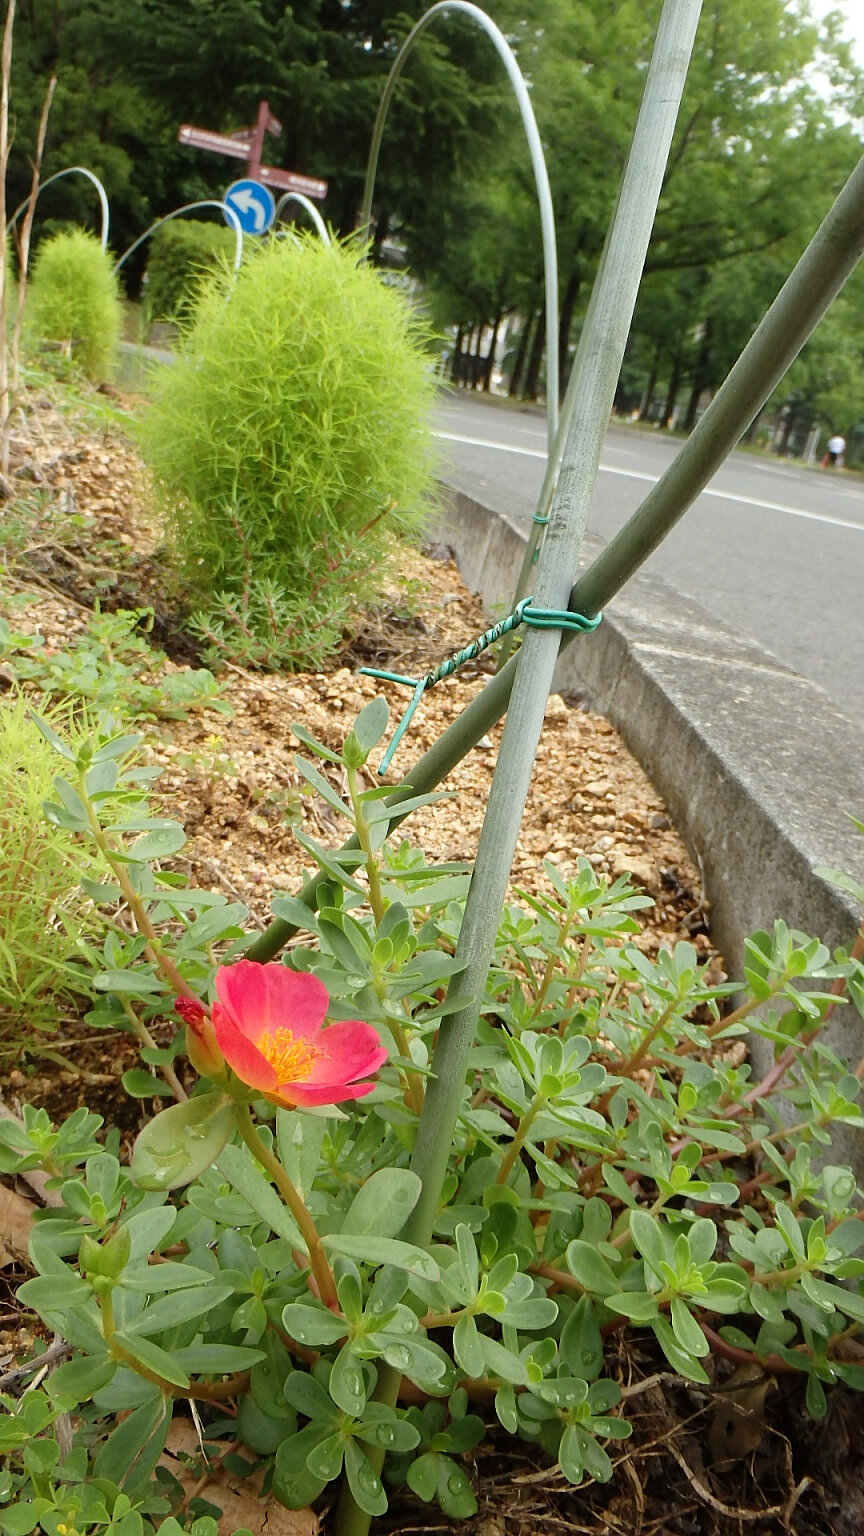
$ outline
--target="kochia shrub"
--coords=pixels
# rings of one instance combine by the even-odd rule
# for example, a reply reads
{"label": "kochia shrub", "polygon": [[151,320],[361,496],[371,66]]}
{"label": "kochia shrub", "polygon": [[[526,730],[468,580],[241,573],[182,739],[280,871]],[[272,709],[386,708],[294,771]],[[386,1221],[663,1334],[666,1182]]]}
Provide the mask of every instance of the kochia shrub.
{"label": "kochia shrub", "polygon": [[103,379],[113,372],[121,328],[122,312],[117,281],[110,255],[102,249],[96,237],[81,229],[52,235],[39,248],[34,266],[28,304],[30,326],[40,339],[68,345],[73,359],[91,380]]}
{"label": "kochia shrub", "polygon": [[197,630],[236,659],[259,665],[314,667],[338,642],[353,611],[377,597],[396,535],[417,528],[431,484],[432,458],[426,415],[434,392],[423,327],[404,297],[387,287],[354,245],[330,246],[311,239],[267,242],[247,259],[236,278],[229,272],[204,286],[176,365],[160,372],[141,432],[145,455],[155,474],[177,571],[185,592],[198,607]]}
{"label": "kochia shrub", "polygon": [[203,276],[220,266],[223,258],[232,259],[235,251],[235,235],[231,229],[217,224],[180,219],[163,226],[153,236],[147,265],[146,308],[148,319],[175,319],[188,315]]}
{"label": "kochia shrub", "polygon": [[[92,856],[78,846],[73,835],[61,828],[46,826],[41,806],[53,791],[58,757],[39,730],[24,699],[12,696],[0,703],[0,909],[4,915],[0,942],[0,1042],[19,1045],[36,1029],[55,1029],[71,998],[92,995],[92,971],[80,938],[91,904],[79,884],[81,874],[95,873]],[[54,726],[61,730],[61,720],[55,711]]]}

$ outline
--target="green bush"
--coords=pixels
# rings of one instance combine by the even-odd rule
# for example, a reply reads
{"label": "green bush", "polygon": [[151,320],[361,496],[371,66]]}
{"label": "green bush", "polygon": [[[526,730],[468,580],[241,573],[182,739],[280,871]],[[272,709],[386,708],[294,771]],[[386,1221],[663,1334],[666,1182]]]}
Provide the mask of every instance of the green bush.
{"label": "green bush", "polygon": [[[37,727],[24,700],[14,696],[0,702],[0,910],[4,915],[0,937],[0,1040],[7,1044],[26,1044],[30,1030],[55,1030],[65,1008],[75,997],[92,996],[92,966],[80,963],[85,957],[81,937],[92,905],[79,886],[80,875],[95,872],[92,855],[78,847],[72,833],[46,824],[41,806],[53,794],[57,755]],[[59,731],[61,722],[55,712],[54,725]]]}
{"label": "green bush", "polygon": [[72,357],[89,379],[98,380],[110,375],[114,368],[122,321],[122,310],[111,258],[96,237],[81,229],[55,234],[40,245],[35,261],[28,299],[28,319],[30,327],[40,339],[63,344],[70,348]]}
{"label": "green bush", "polygon": [[417,528],[432,481],[431,435],[425,418],[436,388],[428,366],[426,331],[405,298],[386,286],[354,245],[330,246],[310,238],[266,242],[246,260],[236,279],[228,272],[205,285],[175,366],[161,370],[141,432],[142,446],[155,475],[174,559],[184,591],[200,608],[195,627],[217,648],[246,664],[314,668],[337,644],[353,611],[377,598],[396,535]]}
{"label": "green bush", "polygon": [[148,321],[188,317],[203,276],[224,264],[223,258],[232,260],[236,248],[235,235],[229,228],[214,224],[190,220],[175,220],[157,231],[151,240],[146,275],[146,292],[145,307]]}

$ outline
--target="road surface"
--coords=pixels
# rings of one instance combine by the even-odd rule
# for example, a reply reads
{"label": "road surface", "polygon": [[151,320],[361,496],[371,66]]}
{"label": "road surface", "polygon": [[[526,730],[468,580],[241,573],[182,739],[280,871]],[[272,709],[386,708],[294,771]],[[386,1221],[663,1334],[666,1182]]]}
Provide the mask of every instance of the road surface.
{"label": "road surface", "polygon": [[[864,727],[864,482],[846,475],[736,451],[645,567],[753,640],[765,651],[823,688],[838,708]],[[442,398],[435,421],[445,478],[526,529],[536,505],[545,461],[545,420],[541,415],[509,409],[455,393]],[[623,525],[674,457],[681,443],[665,434],[612,425],[607,433],[588,529],[606,541]]]}

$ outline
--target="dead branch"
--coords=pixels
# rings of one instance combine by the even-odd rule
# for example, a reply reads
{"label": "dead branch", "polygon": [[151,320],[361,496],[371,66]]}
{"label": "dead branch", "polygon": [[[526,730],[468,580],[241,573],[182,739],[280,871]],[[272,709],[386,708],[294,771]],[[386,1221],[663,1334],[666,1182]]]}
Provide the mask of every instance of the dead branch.
{"label": "dead branch", "polygon": [[10,408],[8,364],[8,356],[5,343],[7,303],[6,260],[6,179],[9,156],[9,99],[13,34],[16,0],[8,0],[0,61],[0,230],[2,234],[2,260],[0,264],[0,475],[7,480],[9,467],[9,430]]}
{"label": "dead branch", "polygon": [[28,280],[30,239],[40,185],[41,169],[49,115],[57,82],[57,75],[52,75],[47,88],[40,119],[32,168],[31,186],[17,241],[19,264],[19,284],[15,323],[11,346],[11,362],[12,366],[11,387],[13,394],[18,391],[20,370],[20,342]]}

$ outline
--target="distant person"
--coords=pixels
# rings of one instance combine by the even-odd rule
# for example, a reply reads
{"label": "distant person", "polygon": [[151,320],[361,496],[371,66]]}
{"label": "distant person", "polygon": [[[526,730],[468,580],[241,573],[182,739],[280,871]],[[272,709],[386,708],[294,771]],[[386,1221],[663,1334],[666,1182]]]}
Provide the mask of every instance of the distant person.
{"label": "distant person", "polygon": [[822,461],[822,468],[835,467],[840,462],[845,451],[846,442],[843,436],[839,434],[835,434],[828,440],[826,453]]}

